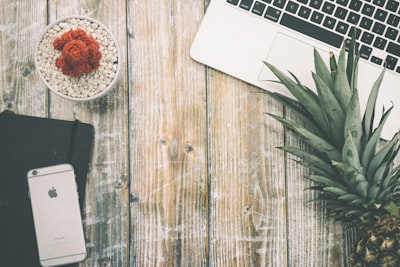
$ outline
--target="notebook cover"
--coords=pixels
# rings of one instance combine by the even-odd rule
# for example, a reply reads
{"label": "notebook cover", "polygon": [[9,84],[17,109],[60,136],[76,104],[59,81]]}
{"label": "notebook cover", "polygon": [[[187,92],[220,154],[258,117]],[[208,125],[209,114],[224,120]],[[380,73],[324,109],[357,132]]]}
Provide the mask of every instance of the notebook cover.
{"label": "notebook cover", "polygon": [[92,125],[75,121],[67,121],[18,115],[4,112],[0,114],[0,265],[11,267],[40,267],[38,256],[32,214],[28,192],[28,188],[26,176],[28,170],[35,168],[62,163],[71,163],[75,170],[79,193],[81,208],[83,205],[84,195],[94,130]]}

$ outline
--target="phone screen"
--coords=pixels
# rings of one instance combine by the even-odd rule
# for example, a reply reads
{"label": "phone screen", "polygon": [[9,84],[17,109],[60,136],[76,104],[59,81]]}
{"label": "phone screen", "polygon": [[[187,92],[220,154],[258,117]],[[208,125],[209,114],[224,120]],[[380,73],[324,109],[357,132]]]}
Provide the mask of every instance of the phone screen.
{"label": "phone screen", "polygon": [[43,266],[52,266],[77,262],[84,260],[86,257],[86,250],[76,182],[73,167],[69,164],[64,164],[35,169],[28,172],[28,183],[34,221],[36,237],[38,246],[40,262]]}

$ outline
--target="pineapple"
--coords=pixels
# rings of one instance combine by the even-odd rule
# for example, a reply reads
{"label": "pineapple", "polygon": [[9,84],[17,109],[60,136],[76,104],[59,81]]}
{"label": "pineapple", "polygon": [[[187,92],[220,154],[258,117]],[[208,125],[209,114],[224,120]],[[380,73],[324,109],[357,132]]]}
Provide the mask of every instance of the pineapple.
{"label": "pineapple", "polygon": [[292,130],[307,142],[312,150],[311,152],[294,147],[283,146],[282,150],[299,158],[301,162],[311,169],[313,174],[305,176],[316,184],[311,188],[320,192],[317,198],[326,202],[330,216],[348,226],[357,227],[359,239],[350,258],[351,266],[400,266],[400,245],[399,214],[400,198],[395,196],[399,186],[400,168],[392,163],[399,151],[399,133],[397,133],[378,150],[381,131],[392,108],[384,111],[378,124],[374,126],[376,99],[384,74],[384,69],[373,85],[364,114],[361,116],[357,87],[358,52],[354,39],[342,48],[338,58],[331,53],[329,68],[323,61],[318,51],[314,50],[315,73],[312,73],[316,89],[316,93],[305,86],[292,74],[288,76],[269,63],[264,62],[280,81],[293,95],[294,99],[275,93],[269,93],[278,101],[295,112],[303,120],[302,125],[273,114],[268,114]]}

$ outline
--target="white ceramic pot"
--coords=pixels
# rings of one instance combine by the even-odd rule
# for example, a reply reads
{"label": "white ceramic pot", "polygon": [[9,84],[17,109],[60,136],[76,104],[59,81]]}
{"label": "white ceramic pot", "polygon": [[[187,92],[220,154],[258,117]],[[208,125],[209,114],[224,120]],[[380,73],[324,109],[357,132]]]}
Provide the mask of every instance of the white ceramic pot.
{"label": "white ceramic pot", "polygon": [[[94,19],[84,16],[70,16],[58,20],[48,25],[45,30],[41,33],[35,52],[35,65],[40,77],[47,87],[56,94],[64,98],[75,101],[87,101],[97,99],[105,95],[110,92],[117,82],[122,63],[120,49],[115,39],[108,29],[101,23]],[[59,38],[67,31],[81,29],[94,38],[99,44],[99,49],[102,55],[100,61],[100,66],[92,72],[88,74],[84,74],[78,78],[63,74],[62,70],[56,66],[55,61],[61,56],[61,52],[54,48],[53,43],[55,39]]]}

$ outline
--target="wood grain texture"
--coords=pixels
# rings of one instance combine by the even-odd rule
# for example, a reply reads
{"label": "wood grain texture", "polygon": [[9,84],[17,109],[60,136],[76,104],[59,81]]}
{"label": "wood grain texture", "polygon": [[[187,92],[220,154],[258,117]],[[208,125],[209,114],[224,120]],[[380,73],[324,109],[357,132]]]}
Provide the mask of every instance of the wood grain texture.
{"label": "wood grain texture", "polygon": [[[12,109],[15,113],[72,120],[76,119],[93,124],[96,130],[85,201],[84,220],[89,258],[79,266],[98,267],[147,266],[253,266],[327,267],[348,266],[347,252],[356,238],[353,229],[343,230],[340,224],[330,221],[324,213],[324,206],[310,201],[315,194],[305,189],[311,184],[302,177],[309,172],[276,147],[284,144],[304,147],[304,143],[265,113],[284,114],[290,118],[296,118],[259,89],[195,62],[189,56],[190,45],[201,22],[208,0],[125,1],[119,0],[21,1],[1,0],[0,17],[0,109]],[[117,85],[111,93],[102,99],[85,103],[76,103],[64,100],[48,91],[36,73],[33,61],[34,49],[40,33],[48,24],[59,18],[73,14],[86,15],[97,19],[110,28],[122,50],[123,69]]]}
{"label": "wood grain texture", "polygon": [[47,94],[46,90],[35,71],[34,60],[34,52],[35,48],[32,44],[37,42],[39,37],[38,34],[46,24],[46,2],[30,0],[28,1],[17,1],[1,0],[0,23],[1,27],[0,34],[0,60],[1,64],[0,73],[1,78],[0,83],[0,110],[11,109],[21,114],[25,114],[41,116],[46,116],[48,112],[47,103]]}
{"label": "wood grain texture", "polygon": [[50,2],[48,7],[50,22],[62,17],[78,14],[89,16],[98,20],[106,26],[115,37],[121,51],[122,72],[119,77],[119,81],[111,93],[102,99],[86,103],[72,103],[52,94],[50,100],[50,114],[55,117],[60,117],[66,119],[77,119],[93,124],[95,128],[95,138],[90,171],[88,177],[85,212],[85,224],[87,244],[89,255],[83,266],[126,266],[129,259],[129,163],[128,116],[127,112],[129,103],[128,95],[126,58],[128,52],[126,48],[126,1],[60,1]]}
{"label": "wood grain texture", "polygon": [[131,124],[131,189],[137,199],[132,203],[131,212],[132,217],[131,266],[207,266],[207,155],[207,141],[204,67],[194,63],[190,58],[188,52],[203,13],[202,1],[131,1],[128,12],[130,63],[129,68],[130,72]]}
{"label": "wood grain texture", "polygon": [[264,94],[249,86],[232,78],[215,71],[210,71],[209,98],[210,128],[209,141],[210,161],[210,239],[210,261],[212,266],[285,266],[287,261],[286,236],[284,161],[283,154],[274,147],[283,144],[282,127],[263,113],[266,112],[279,113],[279,107]]}

